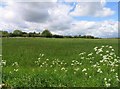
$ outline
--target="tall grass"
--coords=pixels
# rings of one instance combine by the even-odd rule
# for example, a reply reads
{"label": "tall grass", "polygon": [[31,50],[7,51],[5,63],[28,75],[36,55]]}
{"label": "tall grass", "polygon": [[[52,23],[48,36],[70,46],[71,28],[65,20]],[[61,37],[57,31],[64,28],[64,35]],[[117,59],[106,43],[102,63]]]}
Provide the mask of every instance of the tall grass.
{"label": "tall grass", "polygon": [[109,87],[114,86],[112,87],[118,86],[119,81],[118,76],[118,66],[119,62],[118,51],[118,40],[116,39],[49,39],[41,38],[43,39],[35,38],[7,38],[3,39],[3,54],[2,56],[4,61],[6,61],[6,65],[4,65],[3,70],[3,82],[6,86],[7,87],[75,87],[73,86],[82,87]]}

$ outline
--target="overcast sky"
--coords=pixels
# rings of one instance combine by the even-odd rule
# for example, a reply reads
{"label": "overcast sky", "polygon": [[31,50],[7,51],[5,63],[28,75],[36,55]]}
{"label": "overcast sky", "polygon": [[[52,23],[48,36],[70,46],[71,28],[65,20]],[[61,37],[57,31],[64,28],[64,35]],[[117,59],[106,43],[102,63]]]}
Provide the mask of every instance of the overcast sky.
{"label": "overcast sky", "polygon": [[5,2],[0,5],[0,29],[5,30],[11,32],[16,29],[19,29],[26,32],[41,32],[45,29],[46,29],[50,30],[53,34],[72,35],[90,35],[98,37],[118,37],[118,3],[116,2],[71,2],[65,2],[64,0],[60,0],[56,2]]}

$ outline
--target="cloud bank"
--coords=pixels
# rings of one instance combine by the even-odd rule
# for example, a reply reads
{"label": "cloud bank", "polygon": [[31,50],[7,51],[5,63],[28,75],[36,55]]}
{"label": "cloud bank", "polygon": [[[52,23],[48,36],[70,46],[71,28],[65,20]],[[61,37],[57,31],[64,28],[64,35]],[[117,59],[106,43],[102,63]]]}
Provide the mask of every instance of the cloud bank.
{"label": "cloud bank", "polygon": [[118,21],[107,20],[99,21],[94,21],[83,20],[79,20],[74,17],[85,17],[83,16],[95,17],[100,18],[114,15],[116,13],[111,8],[105,7],[105,2],[104,4],[99,2],[91,2],[73,3],[74,4],[68,3],[50,2],[18,2],[20,3],[14,2],[13,2],[4,3],[7,5],[3,7],[0,7],[0,13],[1,11],[0,18],[0,29],[10,31],[10,32],[16,29],[19,29],[26,32],[34,32],[32,31],[40,32],[47,28],[48,29],[53,33],[57,34],[68,35],[90,35],[98,37],[117,37],[118,35]]}

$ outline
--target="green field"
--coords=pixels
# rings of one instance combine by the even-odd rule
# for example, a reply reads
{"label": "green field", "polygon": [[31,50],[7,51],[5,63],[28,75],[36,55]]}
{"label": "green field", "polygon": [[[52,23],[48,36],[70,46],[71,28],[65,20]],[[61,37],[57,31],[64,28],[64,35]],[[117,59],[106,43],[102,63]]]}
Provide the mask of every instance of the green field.
{"label": "green field", "polygon": [[2,79],[5,87],[116,87],[118,86],[120,82],[118,78],[118,66],[120,62],[120,58],[118,56],[118,39],[85,39],[65,38],[61,39],[49,38],[3,38],[2,41],[2,53],[3,75]]}

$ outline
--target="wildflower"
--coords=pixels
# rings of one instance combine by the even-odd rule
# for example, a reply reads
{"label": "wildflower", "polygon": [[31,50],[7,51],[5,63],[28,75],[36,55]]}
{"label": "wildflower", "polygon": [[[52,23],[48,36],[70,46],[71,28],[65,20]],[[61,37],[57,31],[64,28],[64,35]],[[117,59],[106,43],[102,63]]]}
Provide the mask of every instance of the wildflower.
{"label": "wildflower", "polygon": [[77,71],[80,70],[78,69],[80,68],[77,68],[73,70]]}
{"label": "wildflower", "polygon": [[2,89],[3,86],[5,86],[5,84],[0,84],[0,89]]}
{"label": "wildflower", "polygon": [[72,62],[75,62],[75,60],[72,60]]}
{"label": "wildflower", "polygon": [[42,58],[44,55],[45,54],[41,54]]}
{"label": "wildflower", "polygon": [[48,65],[49,64],[46,64],[46,68]]}
{"label": "wildflower", "polygon": [[103,54],[100,54],[100,56],[103,56]]}
{"label": "wildflower", "polygon": [[15,62],[15,65],[18,65],[18,62]]}
{"label": "wildflower", "polygon": [[38,60],[42,59],[40,58],[39,56]]}
{"label": "wildflower", "polygon": [[19,69],[14,69],[15,72],[19,71],[17,70]]}
{"label": "wildflower", "polygon": [[79,65],[79,62],[76,63]]}
{"label": "wildflower", "polygon": [[65,70],[64,66],[63,68],[62,66],[61,70]]}
{"label": "wildflower", "polygon": [[103,61],[104,60],[100,60],[101,64]]}
{"label": "wildflower", "polygon": [[116,57],[119,59],[120,57]]}
{"label": "wildflower", "polygon": [[85,67],[82,71],[83,72],[87,70]]}
{"label": "wildflower", "polygon": [[100,68],[97,70],[97,72],[102,73],[103,73]]}
{"label": "wildflower", "polygon": [[119,78],[115,79],[119,82],[120,82]]}
{"label": "wildflower", "polygon": [[76,74],[76,72],[73,73]]}
{"label": "wildflower", "polygon": [[103,48],[105,46],[100,46]]}
{"label": "wildflower", "polygon": [[45,59],[48,61],[50,59]]}
{"label": "wildflower", "polygon": [[106,87],[110,87],[111,84],[110,83],[106,83]]}
{"label": "wildflower", "polygon": [[84,57],[81,57],[81,59],[84,59]]}
{"label": "wildflower", "polygon": [[89,55],[88,53],[88,56],[92,56],[93,54],[94,53],[90,53]]}
{"label": "wildflower", "polygon": [[56,70],[55,68],[54,72],[58,71]]}
{"label": "wildflower", "polygon": [[4,66],[6,65],[6,60],[2,60],[1,64]]}
{"label": "wildflower", "polygon": [[108,78],[104,78],[105,82],[107,79]]}
{"label": "wildflower", "polygon": [[105,56],[104,54],[103,59],[105,59],[103,60],[108,59],[106,54]]}
{"label": "wildflower", "polygon": [[41,68],[44,66],[40,65]]}
{"label": "wildflower", "polygon": [[113,60],[117,63],[118,62],[117,59],[115,59]]}
{"label": "wildflower", "polygon": [[114,72],[115,70],[116,69],[111,69],[111,72]]}
{"label": "wildflower", "polygon": [[120,60],[118,60],[118,63],[120,63]]}
{"label": "wildflower", "polygon": [[63,64],[61,61],[61,66]]}
{"label": "wildflower", "polygon": [[87,75],[87,73],[84,74]]}
{"label": "wildflower", "polygon": [[99,53],[104,51],[102,49],[101,47],[99,50],[98,48],[98,51]]}
{"label": "wildflower", "polygon": [[97,51],[97,48],[99,47],[95,47],[94,50]]}
{"label": "wildflower", "polygon": [[109,48],[112,48],[112,46],[109,46]]}
{"label": "wildflower", "polygon": [[94,66],[93,64],[93,67],[97,67],[96,63]]}
{"label": "wildflower", "polygon": [[79,65],[82,65],[82,63],[79,63]]}
{"label": "wildflower", "polygon": [[114,57],[118,57],[115,55],[114,53]]}
{"label": "wildflower", "polygon": [[91,76],[88,77],[91,78]]}
{"label": "wildflower", "polygon": [[89,62],[92,63],[92,61]]}
{"label": "wildflower", "polygon": [[87,52],[82,52],[84,53],[80,53],[79,55],[83,55]]}
{"label": "wildflower", "polygon": [[115,73],[115,75],[118,75],[118,73]]}
{"label": "wildflower", "polygon": [[108,45],[105,46],[108,47]]}
{"label": "wildflower", "polygon": [[96,54],[99,54],[99,52],[96,52]]}
{"label": "wildflower", "polygon": [[106,51],[106,53],[109,53],[109,51]]}
{"label": "wildflower", "polygon": [[118,67],[117,63],[115,66]]}
{"label": "wildflower", "polygon": [[65,70],[66,73],[68,70]]}
{"label": "wildflower", "polygon": [[108,79],[109,83],[111,80],[112,79]]}
{"label": "wildflower", "polygon": [[114,49],[110,49],[113,51],[114,51]]}
{"label": "wildflower", "polygon": [[65,66],[67,63],[64,63]]}
{"label": "wildflower", "polygon": [[18,63],[19,62],[15,62],[11,65],[14,66],[19,66]]}
{"label": "wildflower", "polygon": [[107,64],[102,64],[105,65]]}
{"label": "wildflower", "polygon": [[115,53],[111,52],[110,55],[113,55]]}

